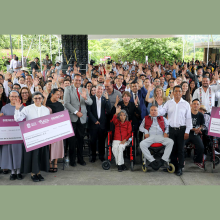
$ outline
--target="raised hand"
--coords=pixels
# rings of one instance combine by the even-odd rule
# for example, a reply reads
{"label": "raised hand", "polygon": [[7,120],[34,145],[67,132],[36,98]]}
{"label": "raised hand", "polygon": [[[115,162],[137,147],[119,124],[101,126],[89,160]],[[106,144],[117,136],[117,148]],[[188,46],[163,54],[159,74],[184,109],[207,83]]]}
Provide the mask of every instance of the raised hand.
{"label": "raised hand", "polygon": [[82,88],[82,93],[79,94],[82,96],[86,101],[87,99],[87,95],[86,91],[88,91],[84,88]]}
{"label": "raised hand", "polygon": [[138,95],[134,101],[134,104],[137,105],[138,105]]}
{"label": "raised hand", "polygon": [[108,95],[107,91],[105,91],[104,96],[107,100],[108,99]]}
{"label": "raised hand", "polygon": [[115,108],[117,106],[120,100],[119,96],[117,95],[115,104]]}
{"label": "raised hand", "polygon": [[219,78],[217,69],[214,73],[214,77],[213,78],[217,81]]}
{"label": "raised hand", "polygon": [[18,97],[17,100],[15,102],[15,106],[16,110],[19,110],[22,106],[21,101]]}
{"label": "raised hand", "polygon": [[156,87],[152,84],[151,84],[148,89],[149,91],[153,91],[155,88]]}
{"label": "raised hand", "polygon": [[117,106],[116,109],[116,115],[120,113],[119,112],[121,111],[121,106]]}
{"label": "raised hand", "polygon": [[37,78],[35,78],[33,82],[35,88],[36,87],[37,87],[39,83],[39,79]]}

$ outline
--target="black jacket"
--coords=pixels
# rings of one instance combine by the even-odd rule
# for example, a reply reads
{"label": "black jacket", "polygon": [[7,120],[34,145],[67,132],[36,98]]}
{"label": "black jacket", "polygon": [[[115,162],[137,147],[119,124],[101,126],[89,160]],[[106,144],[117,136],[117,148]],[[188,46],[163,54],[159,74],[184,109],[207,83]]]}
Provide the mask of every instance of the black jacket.
{"label": "black jacket", "polygon": [[98,118],[97,111],[96,96],[91,96],[91,98],[93,102],[93,104],[89,106],[88,104],[87,107],[88,123],[88,127],[91,129],[97,129],[99,125],[94,124],[98,121],[100,122],[100,125],[101,129],[106,129],[106,113],[108,113],[109,114],[111,109],[111,105],[109,100],[105,100],[107,99],[105,97],[101,97],[101,114],[99,120]]}

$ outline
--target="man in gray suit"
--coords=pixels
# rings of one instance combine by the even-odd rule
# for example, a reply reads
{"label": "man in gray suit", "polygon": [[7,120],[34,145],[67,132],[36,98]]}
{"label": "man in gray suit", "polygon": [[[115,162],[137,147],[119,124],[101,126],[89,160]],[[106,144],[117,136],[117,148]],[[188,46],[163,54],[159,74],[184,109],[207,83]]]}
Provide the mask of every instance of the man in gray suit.
{"label": "man in gray suit", "polygon": [[82,78],[80,74],[75,74],[74,76],[73,85],[66,87],[64,93],[64,106],[69,112],[70,117],[75,135],[75,136],[69,138],[68,143],[69,141],[69,149],[70,165],[72,166],[76,166],[76,162],[75,163],[76,155],[76,146],[77,148],[77,157],[78,161],[77,162],[81,165],[85,166],[86,164],[83,158],[83,142],[85,130],[86,125],[87,113],[86,105],[92,105],[93,102],[89,96],[87,89],[80,87]]}

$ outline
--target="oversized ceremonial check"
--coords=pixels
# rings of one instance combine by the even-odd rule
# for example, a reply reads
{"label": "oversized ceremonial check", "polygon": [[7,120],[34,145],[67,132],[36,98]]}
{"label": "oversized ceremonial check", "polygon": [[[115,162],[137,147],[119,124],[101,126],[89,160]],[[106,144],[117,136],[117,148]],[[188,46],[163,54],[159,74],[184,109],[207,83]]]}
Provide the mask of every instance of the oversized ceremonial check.
{"label": "oversized ceremonial check", "polygon": [[208,135],[213,136],[220,137],[220,108],[218,107],[212,107],[211,117],[210,122],[209,128]]}
{"label": "oversized ceremonial check", "polygon": [[19,123],[23,137],[24,142],[26,149],[27,152],[31,151],[36,149],[56,142],[65,139],[69,137],[74,136],[74,133],[70,119],[69,114],[67,110],[60,112],[34,119]]}
{"label": "oversized ceremonial check", "polygon": [[16,144],[23,143],[23,140],[20,128],[18,122],[17,123],[14,119],[14,116],[4,116],[0,117],[0,145],[9,144]]}

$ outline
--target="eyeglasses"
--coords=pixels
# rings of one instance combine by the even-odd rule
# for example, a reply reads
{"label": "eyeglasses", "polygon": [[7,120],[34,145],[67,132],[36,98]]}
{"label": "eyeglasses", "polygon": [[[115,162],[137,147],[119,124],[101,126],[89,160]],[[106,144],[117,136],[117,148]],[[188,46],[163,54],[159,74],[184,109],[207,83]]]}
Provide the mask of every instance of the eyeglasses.
{"label": "eyeglasses", "polygon": [[23,92],[20,94],[28,94],[28,92]]}
{"label": "eyeglasses", "polygon": [[0,87],[0,89],[3,89],[3,87]]}
{"label": "eyeglasses", "polygon": [[17,98],[19,96],[9,96],[12,98]]}
{"label": "eyeglasses", "polygon": [[13,90],[19,90],[21,88],[13,88]]}
{"label": "eyeglasses", "polygon": [[41,98],[32,98],[35,100],[41,100],[43,98],[39,97]]}

